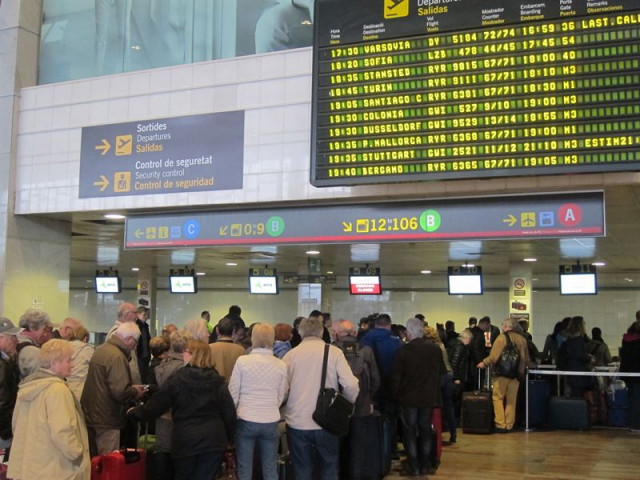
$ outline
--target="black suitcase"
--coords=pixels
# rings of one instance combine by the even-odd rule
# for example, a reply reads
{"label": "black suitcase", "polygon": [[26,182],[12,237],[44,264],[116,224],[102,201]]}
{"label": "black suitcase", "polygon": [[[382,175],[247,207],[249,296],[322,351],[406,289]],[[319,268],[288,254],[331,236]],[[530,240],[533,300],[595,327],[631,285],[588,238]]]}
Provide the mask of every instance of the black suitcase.
{"label": "black suitcase", "polygon": [[146,476],[147,480],[174,480],[174,468],[172,456],[170,452],[162,451],[156,447],[147,450],[146,463],[147,461]]}
{"label": "black suitcase", "polygon": [[589,415],[587,402],[585,398],[573,397],[552,397],[549,404],[549,428],[554,429],[587,430],[589,427]]}
{"label": "black suitcase", "polygon": [[464,433],[487,434],[493,432],[494,416],[492,398],[492,394],[488,386],[490,382],[490,373],[487,369],[486,377],[487,381],[487,390],[481,390],[480,383],[481,376],[479,371],[478,378],[478,390],[471,392],[465,392],[462,396],[462,410],[461,415],[462,429]]}

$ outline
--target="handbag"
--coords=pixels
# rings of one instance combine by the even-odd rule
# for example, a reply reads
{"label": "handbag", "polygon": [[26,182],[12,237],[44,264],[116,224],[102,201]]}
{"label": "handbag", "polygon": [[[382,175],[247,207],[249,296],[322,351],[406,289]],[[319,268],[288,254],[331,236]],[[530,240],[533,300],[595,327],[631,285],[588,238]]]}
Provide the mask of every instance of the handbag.
{"label": "handbag", "polygon": [[508,333],[503,333],[506,336],[507,342],[499,358],[494,370],[495,375],[510,378],[517,378],[519,374],[520,355],[516,347],[512,342]]}
{"label": "handbag", "polygon": [[322,369],[321,384],[315,409],[312,415],[313,420],[321,427],[325,430],[335,435],[342,436],[346,435],[349,430],[350,419],[354,410],[354,405],[350,402],[341,394],[332,388],[325,388],[327,365],[330,345],[325,345]]}

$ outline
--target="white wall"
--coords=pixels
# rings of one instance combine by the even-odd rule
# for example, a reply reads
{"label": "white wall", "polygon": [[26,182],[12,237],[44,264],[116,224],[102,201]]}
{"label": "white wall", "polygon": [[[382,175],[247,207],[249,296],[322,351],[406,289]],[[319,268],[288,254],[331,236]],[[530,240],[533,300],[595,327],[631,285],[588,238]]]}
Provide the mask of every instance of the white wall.
{"label": "white wall", "polygon": [[[18,139],[15,214],[30,214],[172,207],[235,205],[277,202],[335,201],[340,198],[374,199],[484,194],[588,188],[594,188],[640,181],[640,174],[621,173],[427,182],[349,187],[316,188],[309,184],[310,161],[311,93],[312,49],[305,48],[294,50],[205,62],[38,86],[21,90]],[[244,181],[242,190],[89,198],[78,198],[82,127],[228,111],[245,110]]]}
{"label": "white wall", "polygon": [[[495,324],[500,325],[500,321],[508,315],[508,290],[488,291],[480,296],[449,296],[446,291],[407,289],[385,290],[382,296],[351,296],[346,286],[340,277],[331,294],[332,302],[329,309],[334,319],[348,319],[357,323],[360,318],[374,312],[388,312],[395,323],[405,324],[407,319],[418,313],[424,313],[430,325],[450,320],[455,321],[457,332],[466,327],[469,317],[489,315]],[[560,296],[557,291],[534,291],[532,332],[536,345],[542,349],[546,335],[551,333],[556,322],[566,316],[581,315],[585,317],[588,334],[593,326],[599,326],[614,355],[623,334],[634,319],[635,311],[640,308],[640,290],[601,290],[598,295],[575,297]],[[282,289],[278,296],[250,295],[245,288],[235,285],[231,288],[222,286],[200,288],[198,295],[172,295],[166,290],[158,290],[156,317],[160,328],[167,323],[174,323],[181,326],[188,319],[198,317],[203,310],[209,310],[214,321],[225,315],[230,305],[236,304],[242,307],[242,317],[248,325],[255,322],[277,323],[282,322],[291,323],[297,315],[297,288]],[[115,312],[119,301],[135,301],[136,293],[134,289],[125,290],[119,295],[96,295],[91,286],[85,289],[71,288],[70,313],[84,321],[92,331],[107,331],[115,319]],[[237,279],[236,284],[247,280]]]}

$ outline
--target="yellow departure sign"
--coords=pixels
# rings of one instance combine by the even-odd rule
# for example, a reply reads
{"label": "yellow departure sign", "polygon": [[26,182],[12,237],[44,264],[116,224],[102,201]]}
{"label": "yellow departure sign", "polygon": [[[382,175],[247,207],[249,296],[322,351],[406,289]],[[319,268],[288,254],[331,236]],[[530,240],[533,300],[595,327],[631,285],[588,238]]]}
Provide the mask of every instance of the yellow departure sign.
{"label": "yellow departure sign", "polygon": [[[397,1],[385,1],[384,21],[380,24],[373,13],[361,30],[352,31],[351,14],[361,1],[338,2],[331,0],[319,4],[314,53],[312,184],[320,186],[462,178],[640,169],[640,8],[637,2],[619,0],[606,2],[610,8],[593,9],[585,1],[549,2],[530,8],[504,0],[495,0],[478,12],[470,11],[478,2],[467,1],[426,3],[448,5],[446,12],[422,14],[404,1],[408,9],[405,20],[387,17],[386,9]],[[438,29],[424,27],[420,15],[437,24]],[[407,28],[396,28],[402,21]]]}

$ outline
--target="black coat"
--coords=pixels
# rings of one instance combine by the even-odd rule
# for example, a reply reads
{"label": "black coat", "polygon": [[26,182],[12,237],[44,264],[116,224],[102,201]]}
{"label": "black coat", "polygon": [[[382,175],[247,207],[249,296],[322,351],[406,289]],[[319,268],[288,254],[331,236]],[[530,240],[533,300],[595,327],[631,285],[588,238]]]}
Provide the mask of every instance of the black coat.
{"label": "black coat", "polygon": [[459,380],[464,387],[469,380],[470,364],[470,348],[458,340],[455,340],[455,343],[451,341],[451,348],[448,349],[449,361],[453,371],[453,376],[454,380]]}
{"label": "black coat", "polygon": [[490,329],[490,345],[487,347],[485,340],[485,332],[479,327],[475,327],[472,330],[474,335],[471,344],[471,349],[473,361],[476,365],[489,355],[491,350],[491,347],[500,333],[500,330],[491,324]]}
{"label": "black coat", "polygon": [[[628,333],[623,336],[622,346],[620,352],[620,372],[640,373],[640,335],[636,334],[628,334]],[[640,377],[626,377],[624,379],[626,383],[640,383]]]}
{"label": "black coat", "polygon": [[137,319],[136,323],[139,328],[141,333],[136,349],[140,377],[143,381],[147,378],[147,374],[151,357],[150,346],[150,332],[148,323]]}
{"label": "black coat", "polygon": [[186,366],[176,371],[162,386],[149,402],[136,408],[134,415],[143,420],[150,420],[158,417],[171,408],[173,421],[172,445],[174,457],[180,458],[208,452],[223,451],[234,437],[236,421],[236,413],[234,403],[223,378],[215,370]]}
{"label": "black coat", "polygon": [[14,408],[16,401],[18,389],[18,368],[16,362],[11,359],[0,359],[0,437],[6,440],[12,437],[12,417]]}
{"label": "black coat", "polygon": [[389,379],[390,392],[401,406],[431,408],[441,406],[441,393],[440,384],[441,376],[447,373],[441,349],[434,343],[421,338],[412,340],[397,351]]}
{"label": "black coat", "polygon": [[[558,354],[560,358],[558,361],[562,370],[569,371],[585,372],[591,370],[591,358],[585,349],[586,341],[583,336],[578,335],[566,338],[561,347]],[[567,382],[571,387],[586,388],[593,388],[595,385],[594,377],[584,376],[577,377],[573,376],[567,376]]]}

